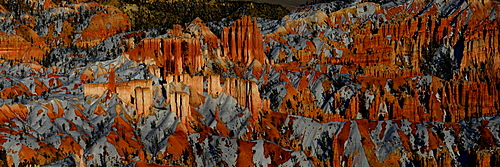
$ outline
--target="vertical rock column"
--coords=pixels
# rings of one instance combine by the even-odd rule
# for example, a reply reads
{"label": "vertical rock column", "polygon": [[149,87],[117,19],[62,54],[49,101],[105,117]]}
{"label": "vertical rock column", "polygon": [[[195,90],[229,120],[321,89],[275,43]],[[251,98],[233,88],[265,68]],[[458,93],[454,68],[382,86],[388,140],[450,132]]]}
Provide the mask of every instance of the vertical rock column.
{"label": "vertical rock column", "polygon": [[190,94],[195,94],[195,91],[202,91],[199,89],[203,87],[201,86],[202,82],[202,79],[198,77],[192,78],[189,75],[185,74],[183,75],[167,75],[166,80],[167,84],[164,85],[167,91],[167,95],[166,102],[170,104],[171,112],[174,112],[181,120],[181,122],[187,123],[189,118],[191,117],[191,107],[190,105],[191,101]]}
{"label": "vertical rock column", "polygon": [[257,21],[248,16],[244,16],[241,20],[235,21],[234,26],[230,27],[225,27],[222,33],[222,39],[223,55],[227,57],[232,61],[236,63],[240,62],[247,66],[251,64],[254,59],[256,59],[262,63],[264,62],[265,58],[262,42],[263,38],[261,33],[257,25]]}
{"label": "vertical rock column", "polygon": [[204,63],[202,54],[201,49],[201,43],[199,40],[192,38],[152,38],[148,39],[143,39],[140,44],[136,47],[128,51],[129,59],[136,61],[144,61],[150,59],[154,60],[157,66],[163,67],[164,71],[159,73],[162,73],[163,77],[166,78],[168,74],[174,74],[178,76],[184,73],[194,74],[201,70]]}
{"label": "vertical rock column", "polygon": [[183,73],[183,60],[181,56],[182,56],[182,43],[177,41],[172,41],[173,47],[172,49],[174,69],[173,70],[174,75],[178,76],[179,75]]}
{"label": "vertical rock column", "polygon": [[184,71],[188,72],[191,74],[193,74],[201,70],[203,63],[201,51],[201,45],[199,40],[193,39],[186,39],[182,42],[181,47],[182,51],[181,55],[183,60],[185,60],[184,64],[183,62],[183,67]]}
{"label": "vertical rock column", "polygon": [[110,92],[116,93],[116,89],[115,76],[115,72],[114,68],[111,68],[110,70],[109,77],[109,81],[107,87]]}
{"label": "vertical rock column", "polygon": [[144,98],[143,89],[141,88],[136,88],[135,87],[134,92],[136,98],[135,99],[136,115],[137,118],[144,113],[145,108],[144,107]]}
{"label": "vertical rock column", "polygon": [[218,75],[210,75],[208,79],[207,77],[208,85],[207,85],[208,87],[207,92],[210,96],[210,94],[214,95],[218,95],[222,92],[222,88],[220,84],[220,76]]}
{"label": "vertical rock column", "polygon": [[190,111],[189,100],[190,102],[189,94],[188,94],[184,92],[174,92],[170,93],[170,101],[171,111],[175,113],[181,120],[181,122],[187,123],[188,119],[191,116]]}
{"label": "vertical rock column", "polygon": [[223,92],[235,98],[241,106],[245,107],[256,113],[260,109],[262,104],[260,96],[260,94],[258,91],[258,87],[255,82],[242,79],[232,78],[226,78],[225,83],[225,84],[222,88]]}
{"label": "vertical rock column", "polygon": [[180,75],[186,72],[193,74],[201,70],[204,64],[202,55],[201,50],[201,45],[200,41],[195,39],[173,38],[167,39],[161,39],[161,52],[163,55],[163,65],[165,70],[163,74],[165,78],[168,73],[172,73],[176,75]]}

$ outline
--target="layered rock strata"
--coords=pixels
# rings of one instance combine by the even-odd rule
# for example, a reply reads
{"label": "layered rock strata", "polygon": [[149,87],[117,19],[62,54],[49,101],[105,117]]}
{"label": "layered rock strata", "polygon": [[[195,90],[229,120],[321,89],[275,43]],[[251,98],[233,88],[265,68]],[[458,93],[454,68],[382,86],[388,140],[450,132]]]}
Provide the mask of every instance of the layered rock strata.
{"label": "layered rock strata", "polygon": [[[201,166],[462,166],[498,166],[500,162],[498,157],[500,141],[499,135],[498,52],[498,23],[500,16],[500,5],[494,1],[472,1],[401,1],[382,4],[334,2],[301,7],[281,20],[267,20],[244,17],[225,27],[217,27],[211,22],[214,33],[199,18],[185,27],[178,25],[168,30],[146,30],[122,33],[128,22],[127,18],[114,9],[94,3],[68,4],[63,7],[41,6],[37,10],[56,14],[55,20],[67,17],[81,20],[87,29],[66,30],[68,23],[63,22],[61,32],[59,25],[46,22],[35,23],[36,31],[24,23],[0,22],[6,44],[14,38],[22,45],[10,44],[6,46],[23,48],[15,51],[6,51],[0,66],[0,164],[11,166],[38,165],[69,166],[113,166],[118,165],[143,166],[168,165]],[[49,62],[28,61],[15,57],[22,54]],[[110,23],[109,28],[99,32],[100,23]],[[38,48],[40,52],[25,52],[31,47]],[[82,35],[88,40],[79,41],[73,37]],[[20,11],[3,11],[21,15]],[[75,45],[68,48],[68,40]],[[35,20],[44,17],[33,15]]]}

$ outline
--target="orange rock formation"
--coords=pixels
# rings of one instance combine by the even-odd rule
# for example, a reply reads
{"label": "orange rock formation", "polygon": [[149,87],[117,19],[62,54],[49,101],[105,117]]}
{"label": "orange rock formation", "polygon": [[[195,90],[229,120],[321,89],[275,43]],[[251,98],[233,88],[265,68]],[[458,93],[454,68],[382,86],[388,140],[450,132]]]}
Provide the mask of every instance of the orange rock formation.
{"label": "orange rock formation", "polygon": [[248,66],[252,63],[254,59],[260,61],[258,62],[264,63],[265,57],[263,50],[262,39],[262,35],[259,28],[257,28],[257,21],[247,16],[241,19],[234,22],[234,26],[230,27],[224,27],[222,34],[222,39],[221,39],[223,51],[223,56],[227,57],[233,62],[237,63],[241,62],[243,66]]}

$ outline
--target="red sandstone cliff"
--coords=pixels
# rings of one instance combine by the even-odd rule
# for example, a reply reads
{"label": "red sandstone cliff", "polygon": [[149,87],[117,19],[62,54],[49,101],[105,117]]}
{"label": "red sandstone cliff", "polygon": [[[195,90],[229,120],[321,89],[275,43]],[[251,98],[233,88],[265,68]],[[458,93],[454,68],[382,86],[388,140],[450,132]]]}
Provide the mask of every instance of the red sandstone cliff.
{"label": "red sandstone cliff", "polygon": [[[426,2],[416,1],[408,8],[401,6],[389,8],[380,8],[379,4],[363,3],[352,8],[348,8],[333,12],[328,15],[320,11],[310,17],[286,21],[287,26],[265,36],[266,41],[274,40],[284,45],[291,43],[284,38],[290,34],[297,34],[299,29],[304,27],[306,31],[315,26],[325,26],[338,28],[344,31],[348,30],[353,32],[341,35],[342,40],[334,40],[326,36],[327,31],[320,30],[313,35],[322,42],[306,41],[305,46],[302,50],[292,50],[292,57],[298,60],[302,66],[314,59],[322,63],[343,65],[340,72],[354,75],[355,82],[363,86],[350,101],[345,113],[341,113],[340,117],[348,120],[357,118],[380,119],[409,119],[415,121],[457,121],[477,115],[495,115],[498,110],[499,96],[496,86],[498,79],[498,63],[496,63],[498,55],[498,17],[491,17],[499,12],[494,1],[467,1],[469,6],[463,5],[447,15],[438,13],[439,8],[438,4],[430,4],[426,6]],[[296,111],[305,110],[296,103],[309,96],[308,92],[299,88],[299,92],[287,85],[288,92],[281,109],[292,114]],[[410,77],[436,75],[424,93]],[[309,110],[300,115],[309,116],[313,113],[320,112],[313,117],[329,120],[338,120],[320,110],[316,111],[313,105]],[[333,94],[335,108],[344,104],[340,93]],[[367,92],[375,97],[365,108],[366,101],[364,96]],[[457,61],[457,64],[447,64],[431,65],[438,61]],[[282,62],[286,56],[286,52],[278,52],[278,62]],[[331,50],[332,54],[329,58],[326,52],[316,53],[318,49]],[[385,88],[389,80],[394,83],[389,92]],[[367,18],[364,14],[369,13],[374,18]],[[323,82],[323,88],[331,82]],[[439,57],[450,55],[455,58]],[[477,11],[471,15],[468,11]],[[405,92],[408,85],[410,92]],[[289,96],[296,96],[290,100]],[[282,75],[283,80],[288,80]],[[379,108],[384,108],[383,113]],[[404,12],[410,10],[414,12]]]}
{"label": "red sandstone cliff", "polygon": [[[21,96],[38,97],[48,93],[59,95],[47,100],[32,100],[27,104],[1,105],[0,110],[0,144],[6,155],[0,163],[11,165],[23,163],[54,164],[105,165],[202,165],[252,166],[256,165],[315,166],[402,166],[406,165],[435,166],[471,165],[494,166],[499,164],[499,123],[498,60],[498,3],[493,1],[467,1],[465,6],[454,6],[459,10],[437,13],[443,7],[433,2],[413,1],[399,6],[384,8],[372,3],[363,3],[327,14],[323,11],[315,11],[308,17],[287,16],[285,26],[263,37],[254,18],[244,17],[222,31],[221,37],[216,37],[200,20],[196,20],[184,30],[180,25],[158,37],[144,38],[146,33],[130,33],[117,43],[127,44],[126,51],[120,59],[98,62],[71,70],[72,74],[55,75],[66,69],[62,67],[19,66],[24,63],[2,61],[2,86],[0,97],[11,103],[25,103],[8,101]],[[55,45],[47,39],[59,39],[70,42],[69,31],[41,37],[26,25],[17,27],[15,34],[4,33],[1,43],[6,43],[4,59],[19,61],[18,56],[33,48],[39,48],[30,57],[42,56]],[[78,48],[88,48],[101,42],[113,34],[125,31],[128,23],[127,18],[112,8],[106,8],[91,19],[88,28],[80,32],[82,38],[75,40]],[[118,77],[130,72],[150,72],[141,79],[126,80]],[[4,70],[12,67],[16,69],[35,69],[22,74],[20,70],[12,72]],[[92,8],[100,5],[91,3],[80,6]],[[68,21],[63,27],[73,27]],[[69,79],[78,78],[77,84]],[[25,80],[18,76],[29,76]]]}
{"label": "red sandstone cliff", "polygon": [[[42,9],[36,8],[38,2],[34,1],[33,4],[19,4],[19,8],[30,8],[35,11],[47,11],[57,8],[54,12],[45,15],[27,14],[20,18],[22,20],[15,20],[18,18],[3,18],[8,22],[21,23],[21,24],[11,27],[6,31],[0,31],[0,50],[2,53],[0,55],[3,59],[30,62],[40,62],[46,54],[56,47],[71,47],[88,49],[100,43],[104,40],[118,33],[124,32],[130,30],[130,23],[127,15],[113,6],[106,6],[96,3],[86,3],[74,5],[69,5],[59,8],[58,6],[52,5],[50,1],[45,1]],[[91,18],[86,24],[82,19],[91,14]],[[47,17],[54,17],[55,21],[45,22]],[[82,10],[95,10],[95,13],[90,13]],[[2,8],[5,13],[12,12]],[[68,19],[59,19],[66,17]]]}
{"label": "red sandstone cliff", "polygon": [[15,34],[11,34],[4,32],[0,32],[0,57],[3,59],[10,60],[33,61],[37,61],[41,60],[46,53],[46,52],[39,47],[44,45],[38,45],[29,41],[25,40],[25,38]]}
{"label": "red sandstone cliff", "polygon": [[[76,47],[81,48],[90,48],[100,43],[104,40],[116,34],[124,32],[130,30],[130,21],[127,15],[121,11],[117,8],[112,6],[103,6],[106,8],[102,11],[100,11],[95,14],[90,21],[87,27],[80,32],[74,32],[70,34],[79,36],[79,38],[75,38],[73,42]],[[91,3],[86,6],[86,8],[98,7],[102,7],[102,5],[95,3]]]}
{"label": "red sandstone cliff", "polygon": [[127,52],[128,55],[131,60],[140,61],[144,61],[148,59],[152,59],[158,67],[160,67],[164,70],[161,72],[163,77],[166,77],[167,74],[172,74],[179,75],[185,73],[194,74],[200,71],[204,64],[202,57],[200,45],[200,41],[195,39],[187,38],[156,38],[152,39],[144,39],[134,48]]}
{"label": "red sandstone cliff", "polygon": [[263,52],[262,41],[262,35],[257,27],[257,21],[249,17],[242,17],[242,19],[234,22],[234,26],[230,27],[225,27],[222,33],[221,38],[222,45],[223,51],[223,56],[228,57],[232,61],[236,63],[241,62],[245,67],[251,64],[254,59],[262,63],[265,61],[265,56]]}

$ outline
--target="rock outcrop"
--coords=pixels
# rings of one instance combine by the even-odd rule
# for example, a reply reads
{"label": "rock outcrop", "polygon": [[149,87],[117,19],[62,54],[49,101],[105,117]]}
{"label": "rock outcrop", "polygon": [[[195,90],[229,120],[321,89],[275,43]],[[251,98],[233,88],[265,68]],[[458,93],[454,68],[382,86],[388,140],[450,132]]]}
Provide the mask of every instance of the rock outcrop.
{"label": "rock outcrop", "polygon": [[95,13],[91,18],[86,28],[80,29],[80,27],[75,27],[76,32],[69,32],[77,37],[72,40],[72,42],[76,47],[81,48],[91,48],[96,45],[102,42],[106,39],[116,34],[124,32],[130,30],[130,22],[127,15],[118,9],[114,7],[110,6],[102,6],[96,3],[91,3],[85,6],[86,10],[92,10],[92,8],[102,8],[102,10]]}
{"label": "rock outcrop", "polygon": [[169,74],[181,75],[185,72],[190,74],[194,74],[200,71],[204,64],[203,58],[201,52],[201,42],[198,40],[190,38],[175,38],[162,38],[144,39],[134,48],[127,52],[131,60],[140,61],[153,60],[157,66],[162,67],[162,76],[165,77]]}
{"label": "rock outcrop", "polygon": [[184,26],[176,25],[171,29],[153,29],[128,32],[129,18],[116,8],[93,3],[63,4],[56,6],[49,1],[24,2],[21,6],[35,11],[29,14],[0,7],[0,59],[0,127],[0,165],[15,166],[37,165],[62,166],[280,166],[500,166],[500,119],[498,22],[500,18],[500,4],[495,1],[399,1],[380,4],[335,2],[303,6],[278,21],[247,17],[231,22],[205,23],[199,18]]}
{"label": "rock outcrop", "polygon": [[[36,44],[26,40],[22,37],[15,34],[12,34],[8,32],[0,32],[0,58],[7,60],[26,61],[30,62],[42,60],[46,52]],[[44,42],[43,44],[40,46],[43,46]]]}
{"label": "rock outcrop", "polygon": [[[9,4],[13,11],[3,8],[6,14],[2,18],[2,29],[0,29],[1,52],[0,56],[6,60],[12,60],[30,62],[41,62],[47,54],[56,47],[81,48],[87,49],[91,48],[116,34],[130,30],[130,23],[127,15],[116,8],[111,6],[106,6],[96,3],[88,3],[72,4],[57,6],[48,1],[27,1],[23,3],[19,3],[17,7],[15,5]],[[18,12],[26,11],[26,13],[18,13]]]}
{"label": "rock outcrop", "polygon": [[[498,110],[498,92],[496,87],[498,80],[496,57],[498,53],[497,40],[498,28],[498,11],[496,2],[488,1],[447,2],[426,3],[418,1],[410,3],[411,7],[398,6],[390,7],[372,3],[362,3],[353,7],[327,13],[323,11],[301,11],[308,17],[288,18],[285,27],[281,27],[273,33],[266,35],[266,49],[271,61],[287,63],[296,60],[302,65],[309,64],[314,61],[321,64],[332,64],[341,65],[341,69],[332,73],[326,68],[319,68],[320,81],[326,79],[318,88],[329,95],[318,96],[323,103],[317,106],[327,111],[337,107],[337,113],[346,120],[358,118],[379,119],[409,119],[413,121],[457,121],[477,115],[495,115]],[[349,74],[353,83],[362,87],[351,87],[348,95],[331,82],[331,74],[338,75]],[[451,90],[452,85],[462,85],[461,91]],[[287,74],[288,79],[297,81],[301,79]],[[433,75],[432,79],[418,79],[426,75]],[[284,100],[294,104],[298,100]],[[309,94],[299,90],[300,94]],[[448,98],[444,103],[442,98]],[[479,32],[484,36],[478,37]],[[488,95],[482,93],[488,91]]]}
{"label": "rock outcrop", "polygon": [[231,61],[236,63],[240,63],[244,66],[248,66],[252,63],[254,59],[260,62],[260,63],[264,63],[265,57],[263,50],[262,39],[262,35],[259,28],[257,28],[257,21],[249,17],[242,17],[242,19],[234,22],[234,26],[230,27],[225,27],[222,33],[222,39],[221,39],[223,51],[223,56],[228,57]]}

